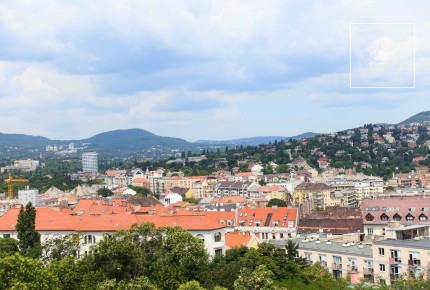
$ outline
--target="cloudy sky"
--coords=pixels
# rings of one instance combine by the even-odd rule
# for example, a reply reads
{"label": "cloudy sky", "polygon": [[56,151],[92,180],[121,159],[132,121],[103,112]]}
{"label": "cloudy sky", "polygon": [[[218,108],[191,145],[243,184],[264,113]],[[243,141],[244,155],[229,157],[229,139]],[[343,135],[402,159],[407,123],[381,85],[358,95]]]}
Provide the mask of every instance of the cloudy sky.
{"label": "cloudy sky", "polygon": [[[98,133],[116,129],[141,128],[160,135],[179,137],[192,141],[199,139],[225,139],[270,135],[290,136],[309,131],[330,132],[378,122],[396,123],[418,112],[430,109],[430,1],[302,1],[106,1],[33,1],[0,1],[0,132],[40,135],[56,139],[86,138]],[[356,25],[350,23],[400,23],[406,26]]]}

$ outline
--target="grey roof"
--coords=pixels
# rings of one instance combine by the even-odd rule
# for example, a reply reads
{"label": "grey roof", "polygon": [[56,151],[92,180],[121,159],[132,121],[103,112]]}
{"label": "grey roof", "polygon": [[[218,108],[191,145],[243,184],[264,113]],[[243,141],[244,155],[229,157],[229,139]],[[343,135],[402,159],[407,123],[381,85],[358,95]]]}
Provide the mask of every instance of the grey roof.
{"label": "grey roof", "polygon": [[[320,251],[322,253],[320,254],[327,253],[342,254],[346,255],[366,257],[371,258],[373,257],[372,252],[372,246],[363,244],[361,249],[358,244],[347,246],[343,246],[344,242],[339,242],[331,241],[331,244],[327,244],[327,241],[320,241],[320,243],[316,243],[316,240],[313,241],[303,242],[302,239],[294,239],[295,242],[299,244],[299,249],[304,250]],[[271,243],[281,247],[285,246],[286,241],[276,241]]]}
{"label": "grey roof", "polygon": [[386,240],[374,242],[374,245],[384,245],[401,247],[405,247],[419,249],[423,249],[430,250],[430,238],[424,238],[417,240],[413,239],[403,240]]}

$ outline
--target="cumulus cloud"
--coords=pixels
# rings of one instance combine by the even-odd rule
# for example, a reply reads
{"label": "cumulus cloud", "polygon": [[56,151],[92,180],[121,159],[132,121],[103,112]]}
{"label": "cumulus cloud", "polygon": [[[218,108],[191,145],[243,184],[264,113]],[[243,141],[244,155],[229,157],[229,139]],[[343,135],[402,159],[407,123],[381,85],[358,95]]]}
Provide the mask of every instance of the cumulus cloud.
{"label": "cumulus cloud", "polygon": [[[426,1],[412,1],[409,5],[399,1],[358,2],[354,1],[328,1],[321,3],[306,1],[89,1],[47,1],[40,3],[17,0],[0,2],[0,37],[5,45],[0,46],[0,106],[2,112],[0,131],[43,134],[53,138],[80,138],[111,129],[139,127],[161,134],[194,139],[224,139],[250,135],[275,135],[311,131],[317,117],[319,125],[329,127],[333,123],[321,121],[324,112],[354,108],[356,112],[355,123],[367,123],[366,114],[370,108],[398,113],[406,108],[411,115],[424,107],[414,108],[404,104],[409,97],[421,100],[428,90],[430,56],[429,51],[430,25],[427,19],[430,6]],[[392,22],[394,18],[398,22],[416,22],[416,89],[411,91],[350,90],[349,85],[349,28],[351,22]],[[295,119],[302,118],[299,127],[284,127],[272,124],[294,123]],[[397,42],[396,48],[405,48]]]}

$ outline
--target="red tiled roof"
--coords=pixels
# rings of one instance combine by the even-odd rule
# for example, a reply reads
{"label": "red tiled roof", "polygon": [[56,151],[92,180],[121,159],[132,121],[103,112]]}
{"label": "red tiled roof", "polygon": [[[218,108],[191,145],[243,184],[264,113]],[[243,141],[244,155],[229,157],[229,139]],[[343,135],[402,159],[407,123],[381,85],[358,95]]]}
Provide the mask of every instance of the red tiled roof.
{"label": "red tiled roof", "polygon": [[244,176],[242,177],[248,176],[252,176],[253,174],[253,172],[239,172],[241,173],[237,173],[236,176],[240,177]]}
{"label": "red tiled roof", "polygon": [[250,233],[248,232],[244,233],[240,233],[237,231],[233,232],[227,233],[225,235],[225,241],[226,249],[239,248],[243,246],[247,246],[247,244],[251,241],[252,237]]}
{"label": "red tiled roof", "polygon": [[150,181],[146,178],[137,178],[133,179],[133,182],[148,182]]}

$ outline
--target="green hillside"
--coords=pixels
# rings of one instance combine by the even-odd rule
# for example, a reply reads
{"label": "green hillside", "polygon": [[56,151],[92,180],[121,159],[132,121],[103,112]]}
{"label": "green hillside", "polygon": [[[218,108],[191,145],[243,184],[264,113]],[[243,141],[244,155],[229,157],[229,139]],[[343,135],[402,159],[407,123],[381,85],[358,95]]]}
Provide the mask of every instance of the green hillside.
{"label": "green hillside", "polygon": [[417,114],[397,124],[400,125],[406,125],[412,123],[421,123],[425,121],[430,121],[430,111],[426,111]]}

